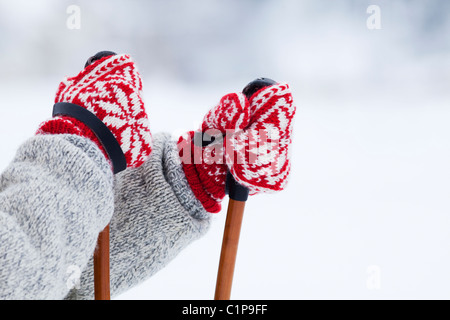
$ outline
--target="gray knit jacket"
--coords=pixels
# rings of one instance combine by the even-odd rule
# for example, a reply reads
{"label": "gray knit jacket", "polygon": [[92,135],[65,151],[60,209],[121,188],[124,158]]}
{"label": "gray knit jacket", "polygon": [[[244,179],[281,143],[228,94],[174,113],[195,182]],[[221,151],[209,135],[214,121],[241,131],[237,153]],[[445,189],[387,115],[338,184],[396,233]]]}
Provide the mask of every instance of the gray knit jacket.
{"label": "gray knit jacket", "polygon": [[110,222],[111,293],[113,297],[146,279],[162,268],[192,241],[206,233],[210,223],[210,216],[193,194],[186,180],[180,162],[175,142],[166,134],[154,135],[153,149],[149,159],[139,168],[126,170],[114,176],[108,163],[96,145],[87,139],[72,135],[38,135],[28,140],[21,146],[12,162],[0,176],[0,299],[93,299],[93,255],[98,234]]}

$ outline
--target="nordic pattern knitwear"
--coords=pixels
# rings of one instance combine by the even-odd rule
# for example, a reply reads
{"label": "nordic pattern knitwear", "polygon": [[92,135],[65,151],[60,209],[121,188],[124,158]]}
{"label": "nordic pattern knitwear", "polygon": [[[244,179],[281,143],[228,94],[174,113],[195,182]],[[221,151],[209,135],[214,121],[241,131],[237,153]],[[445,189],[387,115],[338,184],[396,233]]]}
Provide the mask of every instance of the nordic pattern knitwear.
{"label": "nordic pattern knitwear", "polygon": [[267,193],[279,191],[284,189],[288,181],[291,166],[290,151],[292,142],[293,122],[296,110],[288,83],[281,83],[264,88],[254,94],[250,99],[250,125],[244,130],[231,135],[226,143],[230,144],[225,155],[229,170],[238,183],[249,188],[251,195],[263,192]]}
{"label": "nordic pattern knitwear", "polygon": [[293,99],[288,84],[282,83],[263,88],[254,94],[248,101],[243,93],[233,93],[225,96],[220,100],[219,104],[210,110],[203,119],[200,130],[204,132],[212,131],[212,135],[222,134],[226,135],[224,139],[217,139],[207,146],[202,147],[194,143],[195,132],[191,131],[179,138],[178,145],[183,165],[183,169],[193,192],[208,212],[216,213],[221,210],[221,202],[225,195],[226,174],[228,169],[238,182],[250,189],[251,195],[261,192],[272,192],[282,190],[286,185],[290,171],[290,150],[293,122],[296,108],[293,104]]}
{"label": "nordic pattern knitwear", "polygon": [[213,129],[220,131],[222,134],[226,134],[226,130],[232,130],[237,131],[245,129],[249,123],[250,119],[250,114],[249,103],[244,94],[242,93],[230,93],[221,98],[220,102],[207,113],[204,118],[201,127],[203,132]]}
{"label": "nordic pattern knitwear", "polygon": [[[139,167],[149,155],[151,151],[152,139],[142,97],[142,79],[134,63],[129,55],[122,54],[102,58],[88,66],[76,76],[67,78],[61,82],[56,93],[55,102],[68,102],[76,104],[85,108],[97,116],[108,128],[113,134],[120,145],[125,156],[128,167]],[[58,116],[43,123],[38,130],[38,135],[47,133],[54,134],[62,133],[79,135],[90,139],[95,142],[106,156],[105,151],[100,142],[90,129],[78,120],[67,116]]]}

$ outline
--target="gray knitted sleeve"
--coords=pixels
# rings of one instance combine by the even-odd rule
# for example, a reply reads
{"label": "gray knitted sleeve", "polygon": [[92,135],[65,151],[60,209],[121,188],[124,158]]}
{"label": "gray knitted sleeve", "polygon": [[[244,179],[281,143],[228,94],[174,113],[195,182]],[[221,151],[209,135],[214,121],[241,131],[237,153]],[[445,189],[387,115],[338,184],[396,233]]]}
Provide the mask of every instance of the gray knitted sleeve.
{"label": "gray knitted sleeve", "polygon": [[109,165],[95,144],[86,139],[70,135],[42,135],[31,138],[20,147],[14,159],[0,177],[0,299],[61,299],[68,294],[71,284],[70,277],[74,271],[81,270],[86,266],[95,247],[98,234],[110,220],[114,210],[113,176]]}
{"label": "gray knitted sleeve", "polygon": [[[208,229],[210,222],[210,214],[205,211],[190,189],[181,166],[176,144],[167,134],[156,134],[154,138],[153,149],[150,157],[141,167],[134,169],[128,169],[116,175],[115,182],[115,207],[110,226],[110,244],[111,290],[112,297],[130,288],[148,278],[162,268],[190,243],[204,234]],[[67,299],[90,299],[94,298],[93,279],[93,263],[92,259],[83,271],[78,288],[71,291]]]}
{"label": "gray knitted sleeve", "polygon": [[127,170],[113,177],[109,164],[96,145],[87,139],[71,135],[42,135],[31,138],[21,146],[12,162],[0,176],[0,299],[93,299],[93,265],[92,258],[99,232],[110,222],[111,254],[111,290],[113,296],[128,289],[149,277],[162,268],[186,246],[206,232],[211,218],[191,192],[181,167],[176,145],[166,134],[154,136],[154,144],[151,156],[140,168]]}

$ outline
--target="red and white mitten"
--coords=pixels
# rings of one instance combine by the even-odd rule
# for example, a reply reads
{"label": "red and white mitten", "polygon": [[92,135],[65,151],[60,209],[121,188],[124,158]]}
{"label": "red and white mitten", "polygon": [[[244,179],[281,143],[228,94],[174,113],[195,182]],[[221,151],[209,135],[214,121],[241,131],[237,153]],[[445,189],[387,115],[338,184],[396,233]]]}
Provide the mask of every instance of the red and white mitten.
{"label": "red and white mitten", "polygon": [[[55,105],[74,107],[78,106],[88,111],[104,124],[110,132],[120,148],[126,162],[126,167],[139,167],[151,153],[152,139],[142,97],[142,79],[134,63],[128,54],[112,55],[103,57],[89,65],[76,76],[67,78],[61,82],[56,94]],[[110,156],[104,142],[86,121],[82,121],[75,117],[75,113],[68,115],[64,113],[42,123],[36,134],[76,134],[90,139],[96,143],[105,155]]]}
{"label": "red and white mitten", "polygon": [[[184,172],[194,194],[207,211],[214,213],[221,211],[221,202],[225,195],[225,188],[227,171],[231,172],[237,182],[248,188],[251,195],[261,192],[280,191],[285,187],[290,170],[289,149],[291,142],[292,127],[295,110],[291,93],[287,84],[276,84],[263,89],[257,92],[249,99],[242,93],[234,93],[226,95],[220,100],[219,104],[210,110],[204,118],[200,130],[196,132],[192,131],[179,138],[178,147]],[[214,136],[213,143],[207,143]]]}
{"label": "red and white mitten", "polygon": [[267,87],[255,93],[250,99],[250,125],[243,130],[227,136],[227,142],[226,162],[230,172],[238,183],[248,188],[250,195],[262,192],[271,192],[283,190],[287,183],[291,167],[290,156],[290,148],[292,140],[293,121],[296,109],[293,103],[293,98],[288,84],[284,83]]}

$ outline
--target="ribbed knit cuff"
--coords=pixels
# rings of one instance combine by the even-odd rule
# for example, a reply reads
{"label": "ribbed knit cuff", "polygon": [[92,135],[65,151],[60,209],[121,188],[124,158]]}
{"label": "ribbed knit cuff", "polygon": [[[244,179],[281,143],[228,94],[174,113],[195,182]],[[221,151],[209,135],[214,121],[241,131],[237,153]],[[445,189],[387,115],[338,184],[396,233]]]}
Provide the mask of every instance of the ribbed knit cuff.
{"label": "ribbed knit cuff", "polygon": [[65,116],[58,116],[53,118],[42,123],[36,133],[37,134],[72,134],[80,136],[89,139],[97,145],[105,157],[109,159],[106,151],[99,140],[89,127],[82,122],[78,120],[71,117]]}
{"label": "ribbed knit cuff", "polygon": [[225,195],[226,164],[222,163],[206,163],[204,160],[202,154],[200,157],[197,155],[204,153],[204,148],[195,146],[194,141],[194,133],[192,130],[188,135],[187,139],[183,136],[179,138],[178,145],[179,155],[182,163],[182,167],[188,182],[194,194],[208,212],[213,213],[218,213],[221,209],[221,202]]}

